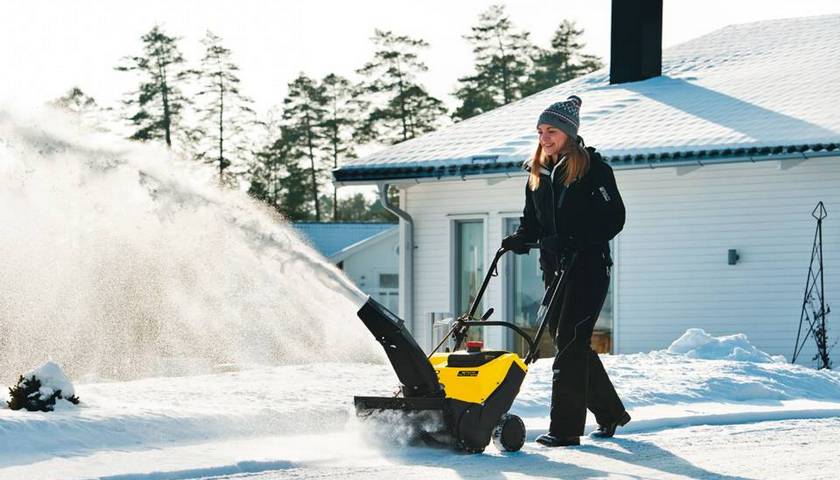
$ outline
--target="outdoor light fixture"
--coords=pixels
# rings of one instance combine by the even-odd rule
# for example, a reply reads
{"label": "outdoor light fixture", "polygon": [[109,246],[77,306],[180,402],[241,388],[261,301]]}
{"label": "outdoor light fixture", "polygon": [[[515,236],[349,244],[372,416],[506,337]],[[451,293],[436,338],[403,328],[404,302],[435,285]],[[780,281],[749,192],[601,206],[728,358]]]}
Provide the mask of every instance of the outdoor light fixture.
{"label": "outdoor light fixture", "polygon": [[728,252],[728,265],[735,265],[739,259],[740,258],[738,253],[736,249],[729,249]]}

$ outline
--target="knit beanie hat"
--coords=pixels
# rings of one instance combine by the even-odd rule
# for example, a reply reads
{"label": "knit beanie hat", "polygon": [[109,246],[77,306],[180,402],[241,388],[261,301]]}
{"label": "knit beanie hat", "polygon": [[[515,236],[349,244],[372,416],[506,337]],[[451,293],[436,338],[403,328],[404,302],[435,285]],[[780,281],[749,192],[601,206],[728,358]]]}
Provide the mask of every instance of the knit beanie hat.
{"label": "knit beanie hat", "polygon": [[577,134],[579,126],[579,111],[582,101],[578,96],[570,95],[566,101],[556,102],[543,111],[538,120],[537,125],[544,124],[548,124],[558,128],[575,140],[577,139]]}

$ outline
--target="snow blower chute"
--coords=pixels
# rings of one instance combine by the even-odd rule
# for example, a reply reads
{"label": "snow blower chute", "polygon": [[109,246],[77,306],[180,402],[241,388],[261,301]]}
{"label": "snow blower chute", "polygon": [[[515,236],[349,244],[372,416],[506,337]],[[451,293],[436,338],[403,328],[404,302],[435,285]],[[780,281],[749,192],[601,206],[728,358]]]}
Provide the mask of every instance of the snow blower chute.
{"label": "snow blower chute", "polygon": [[[497,263],[507,250],[500,247],[468,312],[453,320],[452,327],[447,335],[427,357],[405,327],[403,321],[370,297],[357,313],[359,317],[383,347],[401,384],[397,395],[390,397],[355,396],[354,400],[357,415],[363,419],[383,413],[400,412],[401,419],[411,422],[420,417],[424,424],[416,427],[422,439],[449,444],[454,448],[475,453],[482,452],[492,439],[498,450],[517,452],[525,442],[525,426],[520,418],[508,412],[526,375],[529,364],[537,359],[539,341],[546,327],[548,310],[557,302],[568,268],[554,276],[554,280],[544,294],[537,316],[539,327],[534,338],[511,322],[487,320],[494,313],[491,307],[480,319],[474,316],[491,277],[498,276]],[[470,327],[499,326],[509,328],[524,338],[530,349],[524,358],[513,352],[483,349],[482,342],[466,342],[466,350],[460,350]],[[453,352],[437,352],[450,338],[454,341]],[[568,264],[574,262],[574,254]]]}

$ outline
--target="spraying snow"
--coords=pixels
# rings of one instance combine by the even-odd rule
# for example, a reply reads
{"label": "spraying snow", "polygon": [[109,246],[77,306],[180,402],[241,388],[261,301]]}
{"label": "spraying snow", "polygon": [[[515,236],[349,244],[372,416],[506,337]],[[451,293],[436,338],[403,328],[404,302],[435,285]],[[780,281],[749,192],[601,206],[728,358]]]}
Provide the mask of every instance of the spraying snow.
{"label": "spraying snow", "polygon": [[133,378],[157,374],[174,375],[212,371],[222,365],[301,363],[306,361],[379,360],[381,352],[354,314],[363,297],[345,276],[299,239],[285,222],[240,193],[212,188],[205,172],[161,149],[79,131],[54,112],[24,121],[0,110],[0,259],[0,379],[7,380],[51,358],[61,361],[73,378]]}

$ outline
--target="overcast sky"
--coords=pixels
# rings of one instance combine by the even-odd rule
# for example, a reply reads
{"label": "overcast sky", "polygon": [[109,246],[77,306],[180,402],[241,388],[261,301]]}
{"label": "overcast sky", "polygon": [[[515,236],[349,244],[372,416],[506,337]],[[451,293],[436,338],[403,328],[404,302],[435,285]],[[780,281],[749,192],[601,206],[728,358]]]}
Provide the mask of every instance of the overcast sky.
{"label": "overcast sky", "polygon": [[[13,103],[26,108],[59,96],[75,84],[96,98],[101,105],[110,105],[133,87],[130,75],[112,70],[123,56],[140,53],[140,36],[158,22],[168,34],[182,37],[181,47],[189,62],[197,62],[201,54],[200,40],[208,29],[220,35],[240,66],[244,91],[256,100],[260,112],[281,103],[286,84],[302,71],[317,78],[331,72],[355,78],[354,70],[370,58],[373,49],[369,39],[376,27],[426,39],[431,45],[423,57],[431,70],[422,79],[432,94],[453,106],[452,92],[457,78],[470,73],[473,58],[469,44],[462,38],[476,22],[480,13],[493,3],[504,3],[514,25],[531,33],[533,42],[544,47],[562,19],[574,20],[585,32],[586,51],[600,56],[607,63],[609,56],[610,0],[520,0],[500,2],[481,0],[372,0],[320,1],[240,0],[236,1],[120,0],[0,0],[0,105]],[[663,44],[665,48],[733,23],[779,18],[840,13],[840,3],[835,0],[664,0]]]}

